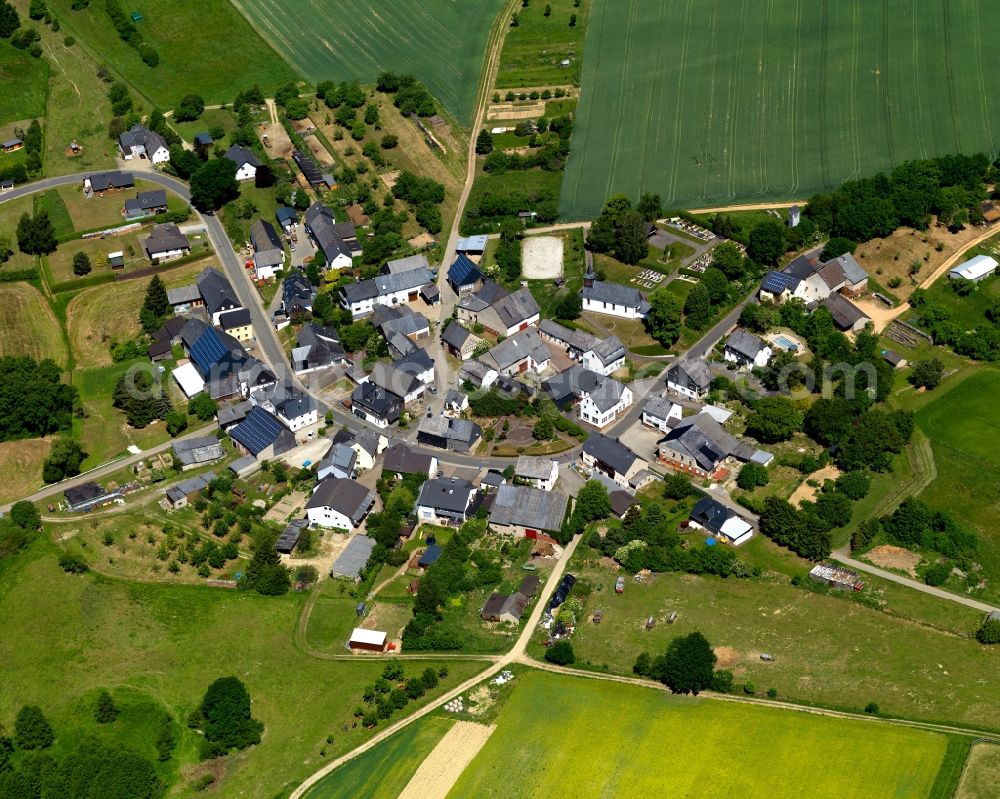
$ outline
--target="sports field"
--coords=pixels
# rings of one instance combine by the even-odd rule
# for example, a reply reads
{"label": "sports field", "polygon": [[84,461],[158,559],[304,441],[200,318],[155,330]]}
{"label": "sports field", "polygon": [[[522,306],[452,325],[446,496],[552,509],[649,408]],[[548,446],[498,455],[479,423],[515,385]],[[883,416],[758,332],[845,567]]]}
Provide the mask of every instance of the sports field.
{"label": "sports field", "polygon": [[291,4],[280,0],[232,0],[264,37],[311,82],[327,79],[372,82],[382,70],[415,74],[458,120],[467,124],[471,117],[489,31],[505,0],[427,0],[417,3],[406,0],[300,0]]}
{"label": "sports field", "polygon": [[499,714],[496,730],[462,776],[448,797],[507,797],[702,796],[768,797],[806,795],[814,797],[922,797],[930,794],[947,748],[947,739],[934,733],[763,707],[678,697],[647,688],[529,671],[518,677],[512,695]]}
{"label": "sports field", "polygon": [[585,41],[581,101],[561,202],[561,215],[570,219],[594,216],[609,193],[658,191],[668,208],[805,196],[849,178],[873,174],[909,158],[980,151],[995,155],[1000,133],[993,130],[1000,103],[1000,84],[990,78],[994,42],[1000,32],[1000,18],[985,0],[884,0],[880,4],[851,0],[808,2],[801,0],[624,0],[594,0]]}

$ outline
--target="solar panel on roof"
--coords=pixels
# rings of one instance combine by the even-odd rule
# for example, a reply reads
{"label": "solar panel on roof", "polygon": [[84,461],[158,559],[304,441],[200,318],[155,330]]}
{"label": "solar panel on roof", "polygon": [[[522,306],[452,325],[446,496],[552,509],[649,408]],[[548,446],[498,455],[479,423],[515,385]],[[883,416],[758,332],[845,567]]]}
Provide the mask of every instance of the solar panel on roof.
{"label": "solar panel on roof", "polygon": [[468,282],[473,283],[482,276],[476,264],[464,255],[460,255],[449,269],[448,276],[451,281],[458,284],[462,284]]}
{"label": "solar panel on roof", "polygon": [[190,349],[190,355],[204,375],[226,354],[227,350],[214,328],[207,328]]}
{"label": "solar panel on roof", "polygon": [[251,452],[257,454],[274,442],[281,430],[281,425],[276,419],[260,407],[254,407],[248,416],[231,430],[231,436]]}

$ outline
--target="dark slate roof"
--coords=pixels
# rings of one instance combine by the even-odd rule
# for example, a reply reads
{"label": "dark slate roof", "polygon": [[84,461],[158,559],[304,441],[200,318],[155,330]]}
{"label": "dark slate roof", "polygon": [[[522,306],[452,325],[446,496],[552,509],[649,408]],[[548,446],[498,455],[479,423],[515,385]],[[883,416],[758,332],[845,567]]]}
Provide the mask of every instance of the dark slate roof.
{"label": "dark slate roof", "polygon": [[378,289],[374,279],[368,279],[345,285],[341,287],[340,292],[349,304],[357,303],[369,299],[373,299],[378,296]]}
{"label": "dark slate roof", "polygon": [[399,418],[403,401],[401,397],[371,382],[364,382],[355,387],[352,396],[352,405],[357,405],[369,411],[375,416],[385,419],[390,423]]}
{"label": "dark slate roof", "polygon": [[249,164],[255,168],[261,166],[261,162],[251,150],[241,145],[233,144],[225,153],[223,157],[234,162],[238,169],[245,164]]}
{"label": "dark slate roof", "polygon": [[227,278],[219,271],[211,267],[207,267],[198,275],[197,284],[199,292],[209,313],[213,314],[222,310],[241,307],[241,303]]}
{"label": "dark slate roof", "polygon": [[278,206],[275,213],[276,219],[279,223],[283,225],[289,222],[297,222],[298,218],[297,212],[294,209],[287,206]]}
{"label": "dark slate roof", "polygon": [[473,334],[456,321],[452,320],[445,329],[442,335],[442,341],[447,344],[455,348],[460,350],[463,345]]}
{"label": "dark slate roof", "polygon": [[[330,261],[340,255],[350,257],[357,248],[356,234],[352,223],[336,223],[332,210],[318,202],[312,204],[305,212],[304,223],[326,257]],[[318,182],[322,182],[321,177]]]}
{"label": "dark slate roof", "polygon": [[497,300],[492,305],[504,324],[508,327],[512,327],[530,318],[539,314],[539,306],[527,286],[520,289]]}
{"label": "dark slate roof", "polygon": [[275,550],[281,553],[290,553],[297,544],[302,532],[308,525],[308,519],[298,519],[290,521],[285,529],[276,541]]}
{"label": "dark slate roof", "polygon": [[243,327],[251,324],[251,318],[250,311],[245,308],[239,308],[234,310],[220,314],[219,323],[224,330],[228,330],[239,327]]}
{"label": "dark slate roof", "polygon": [[714,470],[722,460],[734,452],[739,445],[739,441],[725,430],[712,417],[705,413],[700,413],[695,416],[683,419],[675,425],[663,440],[663,444],[694,459],[700,468],[707,472]]}
{"label": "dark slate roof", "polygon": [[816,250],[799,256],[792,261],[782,270],[785,274],[800,280],[804,280],[817,272],[821,265],[818,259]]}
{"label": "dark slate roof", "polygon": [[424,267],[418,267],[409,271],[377,276],[372,279],[375,283],[378,295],[383,296],[397,292],[417,289],[429,282],[431,278],[429,270]]}
{"label": "dark slate roof", "polygon": [[255,250],[259,252],[263,250],[273,249],[282,250],[283,246],[281,239],[274,227],[270,222],[259,218],[252,223],[250,230],[251,241]]}
{"label": "dark slate roof", "polygon": [[476,264],[464,254],[459,254],[453,264],[449,267],[448,274],[448,278],[449,282],[456,286],[471,285],[483,279],[483,275]]}
{"label": "dark slate roof", "polygon": [[148,348],[147,352],[148,356],[152,359],[160,358],[169,354],[172,350],[172,346],[169,338],[166,339],[154,340]]}
{"label": "dark slate roof", "polygon": [[325,182],[322,172],[312,158],[296,150],[292,153],[292,158],[299,167],[303,174],[311,185],[318,185]]}
{"label": "dark slate roof", "polygon": [[752,361],[765,346],[761,339],[739,327],[729,337],[726,342],[725,347]]}
{"label": "dark slate roof", "polygon": [[253,407],[252,403],[247,400],[225,407],[220,407],[217,413],[217,421],[221,427],[237,422],[242,421]]}
{"label": "dark slate roof", "polygon": [[297,307],[307,310],[311,309],[314,295],[311,283],[302,271],[296,270],[282,281],[282,294],[285,310],[290,313]]}
{"label": "dark slate roof", "polygon": [[800,281],[798,278],[780,271],[771,270],[766,275],[761,285],[761,290],[776,295],[780,295],[785,291],[794,292]]}
{"label": "dark slate roof", "polygon": [[129,188],[134,186],[133,174],[119,171],[110,171],[108,172],[93,174],[89,176],[91,187],[94,191],[102,191],[112,188]]}
{"label": "dark slate roof", "polygon": [[705,496],[693,507],[689,518],[711,532],[718,534],[727,520],[732,517],[739,517],[738,513],[711,497]]}
{"label": "dark slate roof", "polygon": [[201,299],[200,293],[196,284],[190,284],[188,285],[175,288],[167,289],[167,295],[168,301],[171,305],[175,305],[189,303]]}
{"label": "dark slate roof", "polygon": [[422,485],[417,504],[424,506],[460,513],[465,511],[475,490],[474,486],[470,481],[456,477],[446,478],[442,477],[428,480]]}
{"label": "dark slate roof", "polygon": [[618,518],[622,518],[629,509],[634,506],[640,503],[635,499],[634,495],[624,490],[620,489],[609,492],[609,498],[613,512]]}
{"label": "dark slate roof", "polygon": [[551,359],[551,354],[540,338],[537,331],[532,328],[527,328],[507,338],[493,347],[484,357],[490,360],[501,370],[509,368],[527,357],[538,363],[543,363]]}
{"label": "dark slate roof", "polygon": [[173,445],[174,453],[183,465],[191,465],[224,458],[224,452],[221,442],[214,436],[176,440]]}
{"label": "dark slate roof", "polygon": [[147,155],[151,155],[159,148],[167,148],[166,140],[159,134],[150,130],[142,124],[138,123],[119,136],[119,143],[123,150],[129,150],[134,146],[141,146],[145,148]]}
{"label": "dark slate roof", "polygon": [[211,135],[207,132],[199,132],[194,137],[194,142],[196,145],[203,146],[211,145],[214,141]]}
{"label": "dark slate roof", "polygon": [[421,382],[412,371],[405,371],[381,360],[375,364],[369,377],[369,382],[385,390],[404,398],[408,395],[417,390]]}
{"label": "dark slate roof", "polygon": [[166,223],[154,225],[152,232],[143,242],[144,249],[150,254],[178,249],[190,249],[190,244],[186,236],[181,232],[176,224]]}
{"label": "dark slate roof", "polygon": [[567,509],[568,499],[565,495],[550,491],[545,491],[531,487],[505,484],[499,487],[489,517],[490,522],[497,525],[516,525],[538,530],[556,531],[560,529]]}
{"label": "dark slate roof", "polygon": [[582,290],[582,296],[586,299],[634,308],[641,308],[645,301],[638,289],[615,283],[596,280],[592,286],[584,286]]}
{"label": "dark slate roof", "polygon": [[683,360],[670,367],[668,371],[668,382],[683,382],[675,378],[685,376],[694,384],[703,390],[707,390],[712,382],[713,377],[706,363],[701,360]]}
{"label": "dark slate roof", "polygon": [[159,189],[155,190],[147,191],[137,193],[136,197],[125,201],[125,208],[127,212],[142,212],[164,207],[167,205],[167,198],[165,189]]}
{"label": "dark slate roof", "polygon": [[445,439],[459,441],[471,444],[478,440],[483,430],[476,424],[468,420],[451,418],[439,415],[428,418],[423,418],[418,426],[418,432],[427,435]]}
{"label": "dark slate roof", "polygon": [[619,474],[626,474],[636,460],[641,460],[640,456],[623,444],[600,433],[592,432],[583,445],[583,451],[594,458],[612,468]]}
{"label": "dark slate roof", "polygon": [[319,483],[306,505],[307,509],[323,507],[328,507],[345,515],[356,525],[361,521],[374,503],[375,499],[374,491],[352,480],[345,478],[327,478]]}
{"label": "dark slate roof", "polygon": [[232,438],[241,444],[255,456],[274,443],[284,434],[292,435],[276,417],[260,406],[255,406],[243,421],[236,425],[230,432]]}
{"label": "dark slate roof", "polygon": [[851,328],[860,320],[866,318],[866,314],[842,295],[833,293],[825,301],[825,305],[831,315],[835,324],[842,330],[847,330]]}

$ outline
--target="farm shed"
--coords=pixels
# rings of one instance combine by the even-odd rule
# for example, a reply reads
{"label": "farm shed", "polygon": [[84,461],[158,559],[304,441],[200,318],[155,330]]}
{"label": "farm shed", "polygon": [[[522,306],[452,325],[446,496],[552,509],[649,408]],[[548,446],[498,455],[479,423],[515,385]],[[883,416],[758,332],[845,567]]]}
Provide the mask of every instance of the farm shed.
{"label": "farm shed", "polygon": [[290,522],[275,543],[275,548],[277,552],[284,554],[290,554],[299,541],[302,532],[308,525],[308,519],[295,519]]}
{"label": "farm shed", "polygon": [[950,270],[948,274],[950,279],[964,279],[976,282],[980,281],[991,275],[995,274],[998,263],[994,258],[984,255],[978,255],[971,259]]}
{"label": "farm shed", "polygon": [[352,633],[347,646],[353,651],[384,652],[387,647],[387,635],[385,632],[370,630],[359,628],[355,628]]}
{"label": "farm shed", "polygon": [[95,482],[90,481],[64,491],[64,496],[69,510],[75,512],[86,512],[114,501],[122,497],[119,491],[108,491]]}
{"label": "farm shed", "polygon": [[375,540],[358,534],[350,542],[334,563],[330,572],[331,577],[336,577],[357,580],[361,571],[367,563],[370,555],[375,546]]}
{"label": "farm shed", "polygon": [[829,563],[818,563],[809,573],[810,578],[836,588],[846,590],[861,591],[865,585],[858,573],[835,564]]}

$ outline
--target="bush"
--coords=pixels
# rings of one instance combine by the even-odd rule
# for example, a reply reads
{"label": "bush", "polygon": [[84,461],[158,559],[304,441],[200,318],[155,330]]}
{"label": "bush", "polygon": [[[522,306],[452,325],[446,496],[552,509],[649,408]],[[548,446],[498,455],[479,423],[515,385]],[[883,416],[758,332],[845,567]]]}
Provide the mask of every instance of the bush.
{"label": "bush", "polygon": [[544,656],[546,661],[563,666],[570,665],[575,662],[575,656],[572,645],[568,640],[559,640],[547,648]]}
{"label": "bush", "polygon": [[976,638],[980,643],[989,645],[1000,644],[1000,619],[987,619],[981,626],[976,634]]}
{"label": "bush", "polygon": [[54,734],[50,725],[39,707],[32,705],[23,705],[19,711],[15,720],[15,739],[18,746],[25,750],[46,749],[53,744]]}
{"label": "bush", "polygon": [[879,715],[879,707],[877,703],[873,702],[870,702],[865,706],[864,711],[865,713],[871,715]]}
{"label": "bush", "polygon": [[927,569],[924,576],[924,580],[927,585],[934,586],[940,586],[945,584],[951,573],[951,565],[945,562],[941,562],[934,565]]}
{"label": "bush", "polygon": [[192,720],[192,726],[202,730],[205,736],[205,741],[210,744],[209,751],[224,753],[234,749],[242,749],[260,742],[263,724],[252,717],[250,696],[242,682],[236,676],[216,679],[209,687]]}
{"label": "bush", "polygon": [[757,487],[767,486],[769,479],[769,475],[766,467],[755,463],[747,463],[743,465],[737,477],[737,484],[739,488],[746,490],[752,490]]}
{"label": "bush", "polygon": [[78,555],[66,552],[62,552],[59,557],[59,565],[65,572],[73,574],[81,574],[87,572],[89,568],[86,562]]}

